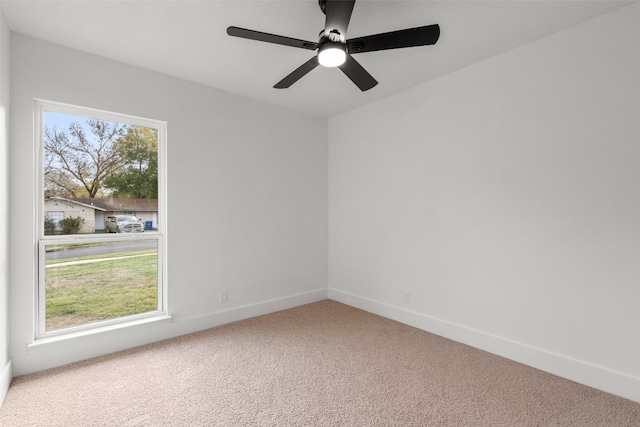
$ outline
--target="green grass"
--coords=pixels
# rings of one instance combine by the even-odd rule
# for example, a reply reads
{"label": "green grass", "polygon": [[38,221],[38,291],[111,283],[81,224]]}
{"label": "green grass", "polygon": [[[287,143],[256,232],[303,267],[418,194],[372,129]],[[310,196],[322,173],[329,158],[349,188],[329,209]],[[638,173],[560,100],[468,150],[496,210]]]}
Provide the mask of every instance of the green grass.
{"label": "green grass", "polygon": [[[118,253],[117,256],[130,255],[145,255],[140,257],[121,259],[112,259],[105,261],[84,264],[68,265],[46,269],[46,330],[49,330],[148,312],[157,310],[158,293],[157,255],[155,251]],[[76,258],[72,260],[81,260],[107,258],[106,256]],[[62,262],[69,262],[73,259],[66,259]]]}
{"label": "green grass", "polygon": [[157,254],[157,249],[150,249],[148,250],[139,251],[123,252],[107,253],[99,255],[88,256],[72,257],[61,259],[47,260],[46,265],[48,266],[56,264],[77,261],[91,260],[96,259],[117,258],[125,256],[134,256],[146,254]]}

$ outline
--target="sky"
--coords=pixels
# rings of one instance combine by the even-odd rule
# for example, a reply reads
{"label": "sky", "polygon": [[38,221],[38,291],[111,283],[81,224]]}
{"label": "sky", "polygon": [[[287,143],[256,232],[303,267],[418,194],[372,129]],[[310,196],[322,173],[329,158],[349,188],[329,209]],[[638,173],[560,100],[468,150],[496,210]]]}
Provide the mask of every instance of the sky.
{"label": "sky", "polygon": [[86,118],[74,116],[55,112],[45,111],[45,126],[51,127],[55,126],[60,129],[67,129],[70,123],[75,122],[82,122],[86,121]]}
{"label": "sky", "polygon": [[45,127],[55,127],[59,130],[67,131],[70,124],[75,122],[80,123],[83,127],[87,135],[92,135],[89,127],[86,123],[89,118],[74,115],[70,115],[56,112],[45,111],[44,118],[44,123]]}

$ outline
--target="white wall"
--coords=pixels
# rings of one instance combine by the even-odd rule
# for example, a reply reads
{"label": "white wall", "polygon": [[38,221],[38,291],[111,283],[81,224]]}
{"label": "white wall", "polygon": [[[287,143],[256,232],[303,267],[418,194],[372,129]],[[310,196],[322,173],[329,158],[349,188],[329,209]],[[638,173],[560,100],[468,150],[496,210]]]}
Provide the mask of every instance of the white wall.
{"label": "white wall", "polygon": [[[58,46],[17,34],[12,34],[11,165],[11,293],[10,339],[14,373],[18,375],[255,315],[327,298],[327,121],[264,104],[234,95]],[[32,123],[34,97],[167,121],[168,126],[168,274],[170,323],[153,324],[56,343],[32,346],[34,299],[35,214],[33,201],[35,184],[33,168],[34,150]],[[218,296],[220,290],[228,290],[228,303],[219,305]]]}
{"label": "white wall", "polygon": [[[446,76],[409,91],[329,120],[329,296],[488,350],[607,391],[640,401],[640,53],[640,7],[639,3]],[[411,292],[409,305],[402,302],[403,291]]]}
{"label": "white wall", "polygon": [[9,244],[8,240],[9,192],[9,125],[10,79],[9,75],[10,39],[10,33],[2,14],[2,4],[0,0],[0,405],[4,399],[12,376],[11,363],[8,352],[8,325],[9,319],[8,308],[8,288]]}

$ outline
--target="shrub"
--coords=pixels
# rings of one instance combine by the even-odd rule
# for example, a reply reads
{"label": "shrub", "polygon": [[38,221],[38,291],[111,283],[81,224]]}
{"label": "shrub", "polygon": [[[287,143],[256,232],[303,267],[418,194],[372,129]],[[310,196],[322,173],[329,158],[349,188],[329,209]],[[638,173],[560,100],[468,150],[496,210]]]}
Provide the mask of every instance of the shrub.
{"label": "shrub", "polygon": [[55,233],[56,224],[53,220],[49,218],[45,218],[44,223],[44,227],[45,235],[50,235]]}
{"label": "shrub", "polygon": [[61,220],[59,222],[63,234],[75,234],[79,232],[81,224],[85,223],[84,218],[78,217],[72,218],[74,217],[69,217]]}

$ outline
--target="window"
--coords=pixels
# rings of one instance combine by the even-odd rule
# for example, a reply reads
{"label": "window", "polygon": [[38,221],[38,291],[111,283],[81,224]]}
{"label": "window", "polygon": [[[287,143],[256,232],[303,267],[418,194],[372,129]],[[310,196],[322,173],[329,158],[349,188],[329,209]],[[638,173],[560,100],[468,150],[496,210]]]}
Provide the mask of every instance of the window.
{"label": "window", "polygon": [[57,231],[61,231],[60,225],[60,221],[64,219],[64,212],[52,211],[46,211],[45,214],[45,221],[44,225],[45,229],[45,234],[53,234]]}
{"label": "window", "polygon": [[35,100],[35,139],[38,146],[38,193],[36,203],[38,207],[38,271],[36,311],[36,339],[121,323],[136,321],[166,314],[164,242],[166,233],[164,185],[164,157],[166,141],[166,126],[164,122],[41,100]]}

